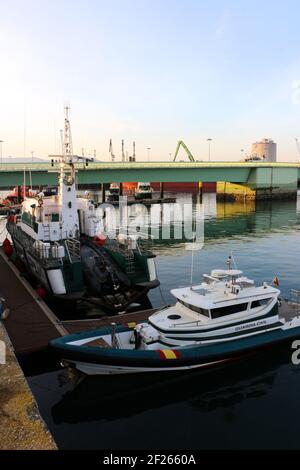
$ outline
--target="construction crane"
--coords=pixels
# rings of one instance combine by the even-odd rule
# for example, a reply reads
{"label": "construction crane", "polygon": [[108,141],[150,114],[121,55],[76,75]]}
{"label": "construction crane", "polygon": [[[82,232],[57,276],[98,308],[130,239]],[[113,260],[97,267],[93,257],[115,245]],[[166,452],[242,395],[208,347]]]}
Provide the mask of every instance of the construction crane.
{"label": "construction crane", "polygon": [[185,144],[181,139],[180,141],[178,141],[176,149],[173,160],[174,163],[176,159],[179,152],[181,146],[182,146],[186,153],[188,157],[191,162],[194,162],[195,160],[193,156],[186,145]]}
{"label": "construction crane", "polygon": [[297,137],[296,139],[295,137],[296,145],[299,156],[300,158],[300,145]]}
{"label": "construction crane", "polygon": [[114,162],[115,160],[115,155],[113,151],[112,140],[113,139],[110,139],[109,148],[109,152],[111,155],[111,161]]}
{"label": "construction crane", "polygon": [[124,140],[122,140],[122,162],[125,162],[125,158],[124,145]]}

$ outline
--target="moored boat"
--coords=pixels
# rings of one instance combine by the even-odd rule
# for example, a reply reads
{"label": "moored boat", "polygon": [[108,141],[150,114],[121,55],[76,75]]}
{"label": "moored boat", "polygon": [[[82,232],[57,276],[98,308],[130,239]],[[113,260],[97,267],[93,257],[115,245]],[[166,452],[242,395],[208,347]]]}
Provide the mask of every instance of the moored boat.
{"label": "moored boat", "polygon": [[262,348],[270,347],[277,343],[290,340],[300,335],[300,318],[296,309],[279,299],[280,290],[266,283],[256,287],[254,281],[242,275],[242,271],[231,268],[231,261],[229,258],[229,269],[212,271],[209,275],[205,274],[202,283],[195,286],[171,290],[177,301],[175,305],[160,310],[150,316],[147,322],[142,322],[136,325],[113,325],[109,328],[62,337],[51,342],[51,346],[57,351],[64,362],[89,375],[106,374],[118,374],[144,372],[162,372],[207,367],[233,360]]}
{"label": "moored boat", "polygon": [[73,155],[71,132],[67,107],[66,109],[64,140],[64,150],[59,163],[59,193],[48,196],[41,192],[34,196],[25,193],[20,214],[9,214],[7,222],[7,229],[11,237],[16,254],[39,284],[43,286],[51,296],[64,300],[86,299],[90,295],[98,297],[100,305],[116,311],[125,311],[132,301],[136,301],[139,295],[143,296],[151,289],[159,285],[157,278],[154,260],[155,256],[151,251],[142,248],[141,242],[126,234],[119,234],[117,239],[103,236],[104,226],[103,215],[98,215],[98,204],[87,197],[78,197],[75,180],[76,172],[76,163],[85,159]]}
{"label": "moored boat", "polygon": [[135,198],[136,199],[152,199],[152,196],[153,190],[150,183],[148,182],[138,182],[137,186],[135,189],[135,194],[134,192]]}
{"label": "moored boat", "polygon": [[107,200],[108,202],[115,201],[119,201],[120,193],[120,187],[118,183],[111,183],[108,190],[107,195]]}

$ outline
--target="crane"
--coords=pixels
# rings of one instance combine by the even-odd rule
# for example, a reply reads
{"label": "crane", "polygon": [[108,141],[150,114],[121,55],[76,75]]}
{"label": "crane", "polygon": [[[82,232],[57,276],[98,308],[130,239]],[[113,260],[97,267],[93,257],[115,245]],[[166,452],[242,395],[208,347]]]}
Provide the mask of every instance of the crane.
{"label": "crane", "polygon": [[122,140],[122,162],[126,161],[125,160],[124,144],[124,140]]}
{"label": "crane", "polygon": [[296,145],[299,156],[300,158],[300,145],[297,137],[296,139],[295,137]]}
{"label": "crane", "polygon": [[115,155],[113,151],[112,140],[111,138],[110,140],[109,147],[109,151],[111,155],[111,161],[114,162],[115,160]]}
{"label": "crane", "polygon": [[173,161],[174,163],[176,159],[181,146],[182,146],[186,153],[188,157],[191,162],[194,162],[195,160],[193,156],[186,145],[185,144],[182,140],[179,140],[177,144],[176,150],[174,156]]}

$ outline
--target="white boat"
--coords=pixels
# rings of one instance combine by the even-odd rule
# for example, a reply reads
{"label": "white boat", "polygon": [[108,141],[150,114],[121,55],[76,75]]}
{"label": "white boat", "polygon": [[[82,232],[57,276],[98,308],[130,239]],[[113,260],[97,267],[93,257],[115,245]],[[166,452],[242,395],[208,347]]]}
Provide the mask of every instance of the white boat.
{"label": "white boat", "polygon": [[58,350],[61,357],[68,363],[87,374],[113,374],[179,370],[209,366],[222,362],[228,361],[257,349],[273,345],[296,336],[300,334],[300,319],[296,310],[289,304],[281,305],[279,298],[280,290],[266,283],[256,286],[254,281],[242,275],[242,270],[232,269],[230,258],[229,269],[219,269],[203,276],[203,281],[198,285],[171,290],[177,301],[175,305],[160,310],[150,316],[147,321],[134,325],[134,330],[128,326],[120,325],[113,326],[108,333],[108,328],[91,332],[86,332],[57,339],[52,342],[52,346]]}
{"label": "white boat", "polygon": [[151,199],[153,190],[151,186],[150,182],[138,182],[137,186],[135,189],[135,199]]}
{"label": "white boat", "polygon": [[109,187],[109,189],[107,193],[107,200],[108,202],[115,201],[119,201],[120,193],[120,187],[118,183],[111,183]]}

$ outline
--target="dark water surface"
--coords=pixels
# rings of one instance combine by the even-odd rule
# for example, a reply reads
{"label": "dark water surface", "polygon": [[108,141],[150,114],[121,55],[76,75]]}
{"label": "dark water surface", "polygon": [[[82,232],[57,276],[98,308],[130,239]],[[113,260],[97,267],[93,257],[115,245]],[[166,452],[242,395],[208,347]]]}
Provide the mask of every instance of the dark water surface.
{"label": "dark water surface", "polygon": [[[268,448],[272,449],[299,448],[300,420],[300,366],[291,365],[291,345],[285,345],[231,364],[206,371],[195,371],[182,374],[147,376],[88,378],[76,385],[78,378],[66,369],[39,374],[26,364],[29,383],[36,397],[42,414],[59,447],[63,449],[114,449],[157,448],[192,449]],[[213,195],[205,198],[205,243],[203,249],[194,254],[194,283],[200,281],[200,275],[216,268],[224,268],[227,257],[232,251],[240,270],[258,283],[272,280],[277,274],[283,296],[288,296],[291,288],[300,289],[300,202],[279,202],[255,204],[216,204]],[[153,243],[157,256],[157,267],[164,301],[173,302],[169,289],[189,284],[191,268],[191,251],[186,251],[183,243],[166,241]],[[164,303],[158,288],[149,295],[154,306]]]}

